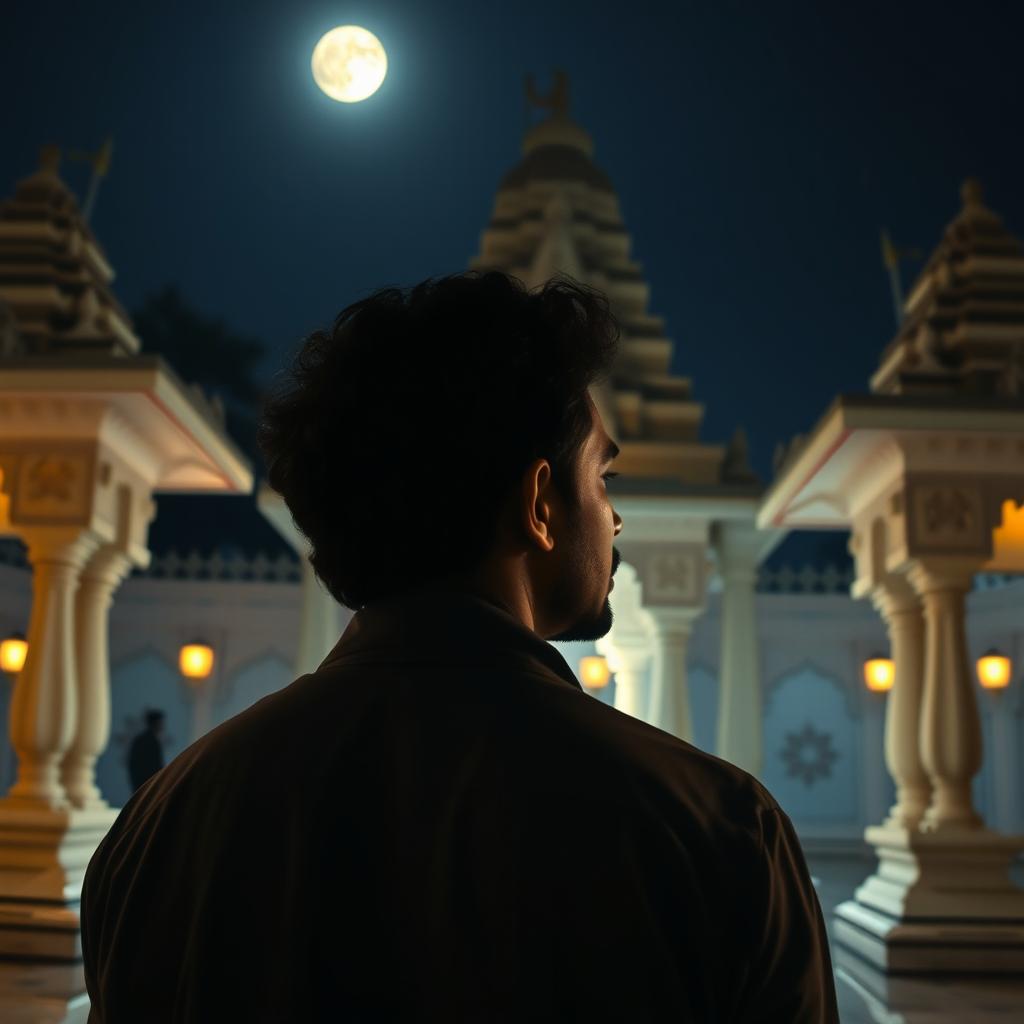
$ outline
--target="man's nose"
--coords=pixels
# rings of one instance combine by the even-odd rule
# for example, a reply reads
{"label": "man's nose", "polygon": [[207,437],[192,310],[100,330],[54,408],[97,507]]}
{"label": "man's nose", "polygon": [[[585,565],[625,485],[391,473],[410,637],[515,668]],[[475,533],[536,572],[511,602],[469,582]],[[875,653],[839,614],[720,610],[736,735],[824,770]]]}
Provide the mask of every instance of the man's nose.
{"label": "man's nose", "polygon": [[620,532],[623,525],[623,521],[620,515],[613,508],[614,535],[617,536]]}

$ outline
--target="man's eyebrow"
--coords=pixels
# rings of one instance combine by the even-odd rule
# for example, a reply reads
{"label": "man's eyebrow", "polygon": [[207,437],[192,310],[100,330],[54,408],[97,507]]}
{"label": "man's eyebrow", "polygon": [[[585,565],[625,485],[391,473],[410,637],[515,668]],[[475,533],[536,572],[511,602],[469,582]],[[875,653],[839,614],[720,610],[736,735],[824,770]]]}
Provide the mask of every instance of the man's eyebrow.
{"label": "man's eyebrow", "polygon": [[603,462],[608,463],[615,459],[620,453],[620,447],[613,441],[609,440],[609,441],[604,453]]}

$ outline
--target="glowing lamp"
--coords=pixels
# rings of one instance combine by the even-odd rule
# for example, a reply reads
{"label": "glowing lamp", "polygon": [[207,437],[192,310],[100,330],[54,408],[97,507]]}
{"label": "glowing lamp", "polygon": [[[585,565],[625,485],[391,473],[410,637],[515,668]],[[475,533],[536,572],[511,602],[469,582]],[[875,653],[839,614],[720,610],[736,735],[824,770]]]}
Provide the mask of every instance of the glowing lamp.
{"label": "glowing lamp", "polygon": [[199,641],[181,646],[179,657],[179,668],[182,675],[188,680],[202,681],[210,676],[214,660],[214,650],[209,646]]}
{"label": "glowing lamp", "polygon": [[27,654],[28,644],[23,634],[15,633],[0,642],[0,670],[13,675],[20,673],[24,665]]}
{"label": "glowing lamp", "polygon": [[607,686],[611,675],[606,658],[598,656],[581,658],[579,667],[581,681],[584,687],[594,690],[603,688]]}
{"label": "glowing lamp", "polygon": [[893,661],[880,655],[874,655],[864,663],[864,677],[867,688],[874,692],[885,692],[891,689],[894,683],[895,675],[895,667]]}
{"label": "glowing lamp", "polygon": [[986,689],[995,690],[1005,689],[1009,684],[1011,676],[1012,667],[1010,659],[993,648],[979,659],[976,666],[979,681],[981,686]]}

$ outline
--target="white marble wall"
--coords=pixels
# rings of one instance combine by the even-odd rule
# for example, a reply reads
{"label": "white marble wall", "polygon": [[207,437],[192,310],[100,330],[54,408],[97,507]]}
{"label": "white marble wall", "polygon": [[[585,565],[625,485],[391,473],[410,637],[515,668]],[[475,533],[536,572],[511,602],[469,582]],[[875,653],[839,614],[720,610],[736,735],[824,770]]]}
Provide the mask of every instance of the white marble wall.
{"label": "white marble wall", "polygon": [[[864,826],[880,822],[894,797],[882,756],[882,727],[885,697],[867,692],[862,682],[863,660],[886,645],[883,625],[869,604],[837,594],[761,594],[757,595],[765,708],[764,781],[796,823],[805,841],[818,848],[859,846]],[[146,707],[160,707],[167,715],[166,757],[174,757],[197,736],[295,678],[292,670],[299,627],[299,585],[295,582],[203,581],[131,578],[118,591],[111,614],[112,742],[98,763],[98,784],[110,803],[120,805],[130,792],[123,757]],[[995,645],[1014,658],[1016,676],[1009,691],[996,695],[979,691],[985,742],[985,764],[975,783],[978,805],[993,828],[1024,831],[1024,623],[1019,612],[1024,586],[1023,580],[995,589],[977,591],[970,597],[968,630],[973,658]],[[695,743],[711,751],[714,745],[719,649],[719,602],[712,594],[706,615],[698,622],[691,641],[689,675]],[[26,627],[30,594],[30,579],[26,570],[0,564],[0,636]],[[180,645],[196,637],[206,638],[219,655],[211,681],[197,689],[180,680],[175,662]],[[11,747],[4,727],[0,740],[0,793],[13,783]],[[595,653],[593,644],[557,645],[574,669],[580,657]],[[0,720],[6,722],[12,682],[0,677]],[[614,683],[599,698],[613,701]]]}

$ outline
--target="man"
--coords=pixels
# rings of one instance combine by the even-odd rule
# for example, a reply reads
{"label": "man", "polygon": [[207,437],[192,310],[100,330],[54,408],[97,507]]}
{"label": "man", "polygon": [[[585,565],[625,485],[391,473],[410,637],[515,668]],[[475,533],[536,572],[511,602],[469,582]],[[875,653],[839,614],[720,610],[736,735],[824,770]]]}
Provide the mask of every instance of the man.
{"label": "man", "polygon": [[745,772],[589,697],[548,640],[594,639],[608,632],[619,519],[606,488],[616,450],[588,390],[611,371],[617,334],[604,300],[567,281],[530,293],[502,274],[463,275],[376,294],[342,312],[332,330],[308,338],[284,387],[266,406],[260,437],[269,477],[311,543],[311,562],[324,586],[357,614],[321,667],[195,742],[129,802],[90,863],[82,899],[83,949],[93,1022],[516,1021],[834,1022],[838,1016],[822,917],[793,829],[771,796]]}
{"label": "man", "polygon": [[164,764],[162,745],[162,738],[165,719],[164,713],[159,710],[148,710],[145,716],[145,727],[133,740],[129,750],[128,761],[128,769],[133,792],[138,789],[153,775],[162,769]]}

